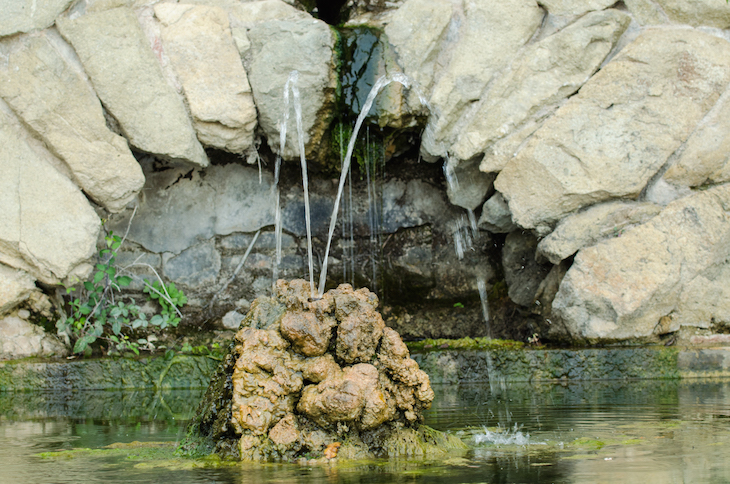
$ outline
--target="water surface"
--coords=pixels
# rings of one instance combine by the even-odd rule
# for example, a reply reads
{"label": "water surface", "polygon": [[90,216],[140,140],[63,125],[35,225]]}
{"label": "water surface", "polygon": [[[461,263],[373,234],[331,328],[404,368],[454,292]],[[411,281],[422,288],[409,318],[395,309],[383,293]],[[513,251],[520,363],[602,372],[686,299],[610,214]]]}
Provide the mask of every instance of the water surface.
{"label": "water surface", "polygon": [[[437,462],[419,461],[377,461],[354,466],[338,466],[270,464],[266,465],[242,464],[220,467],[193,467],[191,460],[153,460],[155,448],[136,447],[114,451],[98,451],[108,445],[135,442],[176,442],[184,436],[185,426],[202,394],[202,390],[155,392],[102,392],[0,393],[0,482],[53,483],[89,482],[202,483],[280,483],[317,482],[340,483],[420,482],[429,483],[520,483],[547,482],[566,483],[635,482],[639,483],[730,482],[730,382],[726,381],[609,381],[535,385],[502,383],[436,386],[436,401],[426,415],[427,425],[456,434],[471,446],[470,452]],[[49,457],[45,452],[74,450]]]}

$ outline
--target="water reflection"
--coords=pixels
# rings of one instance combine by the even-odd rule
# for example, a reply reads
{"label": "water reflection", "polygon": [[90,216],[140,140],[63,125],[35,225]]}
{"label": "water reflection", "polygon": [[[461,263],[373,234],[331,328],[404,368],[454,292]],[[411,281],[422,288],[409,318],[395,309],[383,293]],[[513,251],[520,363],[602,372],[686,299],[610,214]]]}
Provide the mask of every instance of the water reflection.
{"label": "water reflection", "polygon": [[315,482],[349,483],[402,482],[450,483],[485,482],[639,482],[643,484],[682,482],[730,482],[730,468],[726,465],[730,452],[730,382],[724,381],[634,381],[630,382],[586,382],[561,385],[531,385],[525,384],[436,386],[437,398],[426,416],[428,425],[457,434],[474,448],[469,453],[441,462],[378,461],[356,466],[314,466],[237,464],[231,467],[200,468],[179,459],[149,462],[142,449],[114,455],[91,450],[62,458],[41,458],[38,453],[66,449],[97,449],[116,442],[153,441],[177,442],[184,434],[185,424],[203,391],[137,392],[72,392],[0,394],[0,482],[168,482],[191,483],[216,482],[238,483]]}

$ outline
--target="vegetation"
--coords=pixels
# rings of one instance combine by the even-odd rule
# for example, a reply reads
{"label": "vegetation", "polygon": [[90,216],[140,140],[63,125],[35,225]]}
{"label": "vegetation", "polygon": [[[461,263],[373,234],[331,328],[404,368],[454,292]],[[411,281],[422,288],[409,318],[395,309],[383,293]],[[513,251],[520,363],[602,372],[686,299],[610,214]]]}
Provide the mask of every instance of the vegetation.
{"label": "vegetation", "polygon": [[[383,142],[380,135],[374,135],[370,137],[367,132],[361,131],[355,144],[351,162],[358,166],[361,181],[368,172],[373,175],[382,171],[384,167],[385,160],[383,150]],[[344,160],[352,133],[353,129],[349,124],[339,122],[335,124],[331,134],[331,148],[333,153],[338,154]]]}
{"label": "vegetation", "polygon": [[125,271],[116,266],[116,255],[123,242],[122,238],[110,231],[105,238],[106,246],[99,253],[99,261],[96,265],[92,278],[77,286],[66,287],[70,315],[61,318],[56,325],[59,333],[65,333],[73,344],[73,353],[88,355],[92,354],[92,345],[98,342],[105,342],[108,355],[129,352],[139,355],[140,350],[155,350],[156,336],[148,334],[148,329],[154,328],[163,330],[170,326],[176,327],[181,319],[180,307],[187,303],[187,299],[181,290],[177,289],[173,283],[166,284],[161,279],[151,284],[143,279],[144,288],[148,301],[156,301],[162,310],[148,319],[148,315],[138,306],[133,298],[121,295],[121,289],[128,286],[133,280],[131,276],[120,274]]}

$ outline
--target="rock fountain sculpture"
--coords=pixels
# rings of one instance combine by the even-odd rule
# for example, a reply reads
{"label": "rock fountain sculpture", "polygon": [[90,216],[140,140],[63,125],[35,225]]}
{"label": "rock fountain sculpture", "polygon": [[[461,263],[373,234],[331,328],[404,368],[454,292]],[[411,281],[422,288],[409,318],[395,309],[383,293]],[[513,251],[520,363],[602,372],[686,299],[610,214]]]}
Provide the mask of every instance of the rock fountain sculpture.
{"label": "rock fountain sculpture", "polygon": [[396,331],[386,327],[377,309],[378,297],[365,288],[356,291],[347,283],[327,292],[319,299],[311,298],[310,285],[304,280],[285,281],[278,280],[273,297],[261,297],[254,302],[208,390],[181,448],[189,454],[215,453],[224,457],[245,460],[294,460],[341,457],[352,458],[411,456],[436,456],[464,446],[460,440],[420,425],[423,410],[429,408],[434,396],[428,377],[409,356],[409,351]]}

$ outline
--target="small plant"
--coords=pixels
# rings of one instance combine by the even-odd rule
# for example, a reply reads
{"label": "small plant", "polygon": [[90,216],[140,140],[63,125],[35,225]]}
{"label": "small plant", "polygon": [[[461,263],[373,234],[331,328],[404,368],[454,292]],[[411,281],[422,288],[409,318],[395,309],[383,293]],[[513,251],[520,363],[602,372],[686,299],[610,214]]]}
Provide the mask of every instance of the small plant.
{"label": "small plant", "polygon": [[174,283],[167,285],[162,285],[159,281],[155,281],[152,285],[148,284],[145,285],[144,292],[148,294],[150,299],[158,302],[162,309],[160,314],[153,316],[150,322],[154,325],[164,329],[170,326],[176,327],[180,320],[178,308],[184,306],[187,302],[187,298],[181,290],[177,289]]}
{"label": "small plant", "polygon": [[154,351],[156,338],[152,335],[145,338],[135,338],[134,334],[151,326],[161,329],[177,326],[180,321],[180,313],[178,309],[188,301],[185,295],[172,284],[157,282],[151,285],[145,281],[145,292],[149,294],[149,299],[159,302],[162,311],[148,320],[146,315],[131,297],[124,301],[120,294],[121,288],[129,286],[133,277],[120,274],[115,262],[116,254],[124,240],[110,231],[105,238],[106,247],[99,251],[99,261],[91,279],[82,283],[79,287],[66,287],[67,295],[73,295],[68,303],[71,311],[69,316],[58,321],[56,325],[59,333],[65,333],[74,344],[72,353],[90,355],[92,351],[91,345],[99,340],[107,342],[107,350],[108,354],[131,352],[138,355],[140,350]]}
{"label": "small plant", "polygon": [[454,309],[455,308],[463,308],[465,307],[463,303],[459,302],[457,302],[453,304]]}

